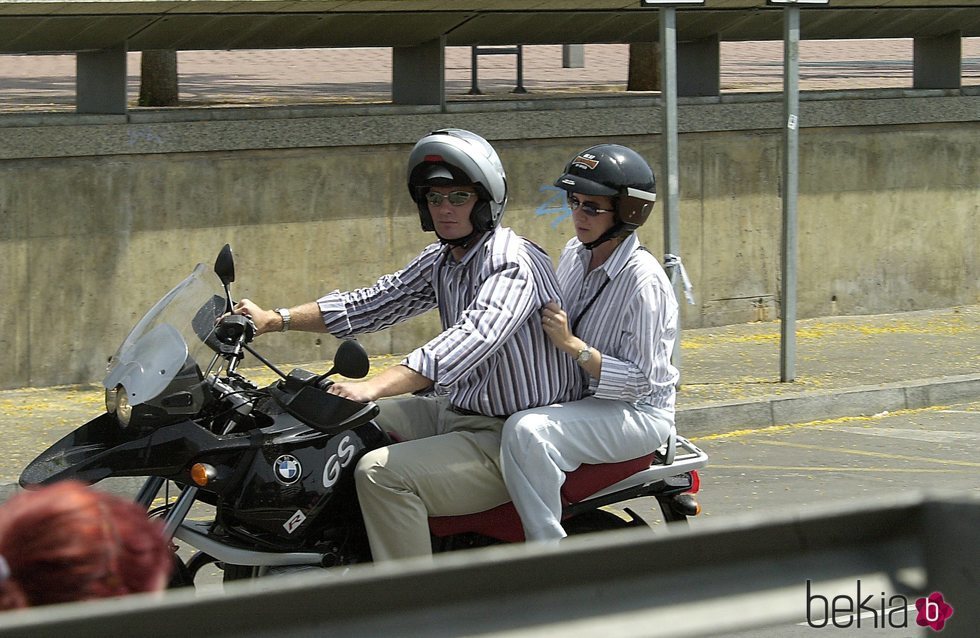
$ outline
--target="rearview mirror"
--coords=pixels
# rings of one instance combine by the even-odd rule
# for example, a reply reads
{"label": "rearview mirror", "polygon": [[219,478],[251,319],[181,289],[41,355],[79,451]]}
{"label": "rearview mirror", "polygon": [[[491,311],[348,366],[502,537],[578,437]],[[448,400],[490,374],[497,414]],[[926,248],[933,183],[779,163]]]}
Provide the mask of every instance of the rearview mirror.
{"label": "rearview mirror", "polygon": [[219,253],[214,264],[214,271],[224,286],[226,287],[231,283],[235,281],[235,270],[233,253],[229,244],[225,244]]}
{"label": "rearview mirror", "polygon": [[347,378],[362,378],[366,376],[370,368],[370,364],[368,356],[361,344],[355,340],[345,340],[340,345],[335,355],[332,370],[327,375],[338,373]]}

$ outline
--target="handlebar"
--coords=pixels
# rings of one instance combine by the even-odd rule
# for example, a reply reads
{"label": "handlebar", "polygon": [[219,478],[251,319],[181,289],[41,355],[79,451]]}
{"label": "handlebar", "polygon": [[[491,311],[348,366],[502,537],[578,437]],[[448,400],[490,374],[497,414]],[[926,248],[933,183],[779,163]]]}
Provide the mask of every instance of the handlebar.
{"label": "handlebar", "polygon": [[251,319],[242,315],[232,314],[222,316],[215,330],[215,336],[222,344],[234,346],[251,342],[254,338],[256,330],[255,326]]}

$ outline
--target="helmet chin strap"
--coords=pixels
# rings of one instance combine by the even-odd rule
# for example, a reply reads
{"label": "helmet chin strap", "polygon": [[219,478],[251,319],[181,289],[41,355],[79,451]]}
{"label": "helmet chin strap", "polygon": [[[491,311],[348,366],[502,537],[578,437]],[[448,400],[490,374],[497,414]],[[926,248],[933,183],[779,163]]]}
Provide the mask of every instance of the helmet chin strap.
{"label": "helmet chin strap", "polygon": [[583,245],[586,249],[591,250],[600,245],[608,241],[618,237],[627,235],[630,231],[626,229],[624,224],[620,222],[610,228],[595,240],[591,242],[585,243]]}
{"label": "helmet chin strap", "polygon": [[454,239],[449,239],[442,237],[436,230],[436,235],[444,245],[448,245],[454,248],[462,248],[467,249],[472,246],[475,241],[487,231],[483,231],[475,229],[465,237]]}

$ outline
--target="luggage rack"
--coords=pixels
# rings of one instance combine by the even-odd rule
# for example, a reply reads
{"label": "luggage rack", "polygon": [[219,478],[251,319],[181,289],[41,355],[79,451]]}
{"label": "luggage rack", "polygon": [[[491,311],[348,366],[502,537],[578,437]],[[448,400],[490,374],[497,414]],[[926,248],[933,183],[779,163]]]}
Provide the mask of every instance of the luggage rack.
{"label": "luggage rack", "polygon": [[[590,500],[604,496],[636,485],[665,479],[705,467],[708,463],[709,458],[706,453],[685,438],[672,434],[666,446],[667,450],[664,457],[658,454],[656,458],[667,458],[668,462],[651,464],[648,468],[601,490],[589,497]],[[675,451],[675,447],[680,449]]]}

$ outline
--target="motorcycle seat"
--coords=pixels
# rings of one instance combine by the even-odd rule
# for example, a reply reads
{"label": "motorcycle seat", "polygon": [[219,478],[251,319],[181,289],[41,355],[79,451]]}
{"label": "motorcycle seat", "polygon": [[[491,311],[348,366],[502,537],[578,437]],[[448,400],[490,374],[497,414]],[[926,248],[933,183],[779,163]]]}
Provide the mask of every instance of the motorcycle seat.
{"label": "motorcycle seat", "polygon": [[[509,502],[486,511],[455,516],[429,517],[430,532],[437,537],[444,537],[469,532],[480,534],[508,542],[521,542],[525,540],[523,529],[518,513],[512,503]],[[561,490],[562,501],[565,506],[579,502],[599,491],[649,467],[656,454],[649,454],[644,456],[622,462],[596,465],[584,464],[568,474]]]}

